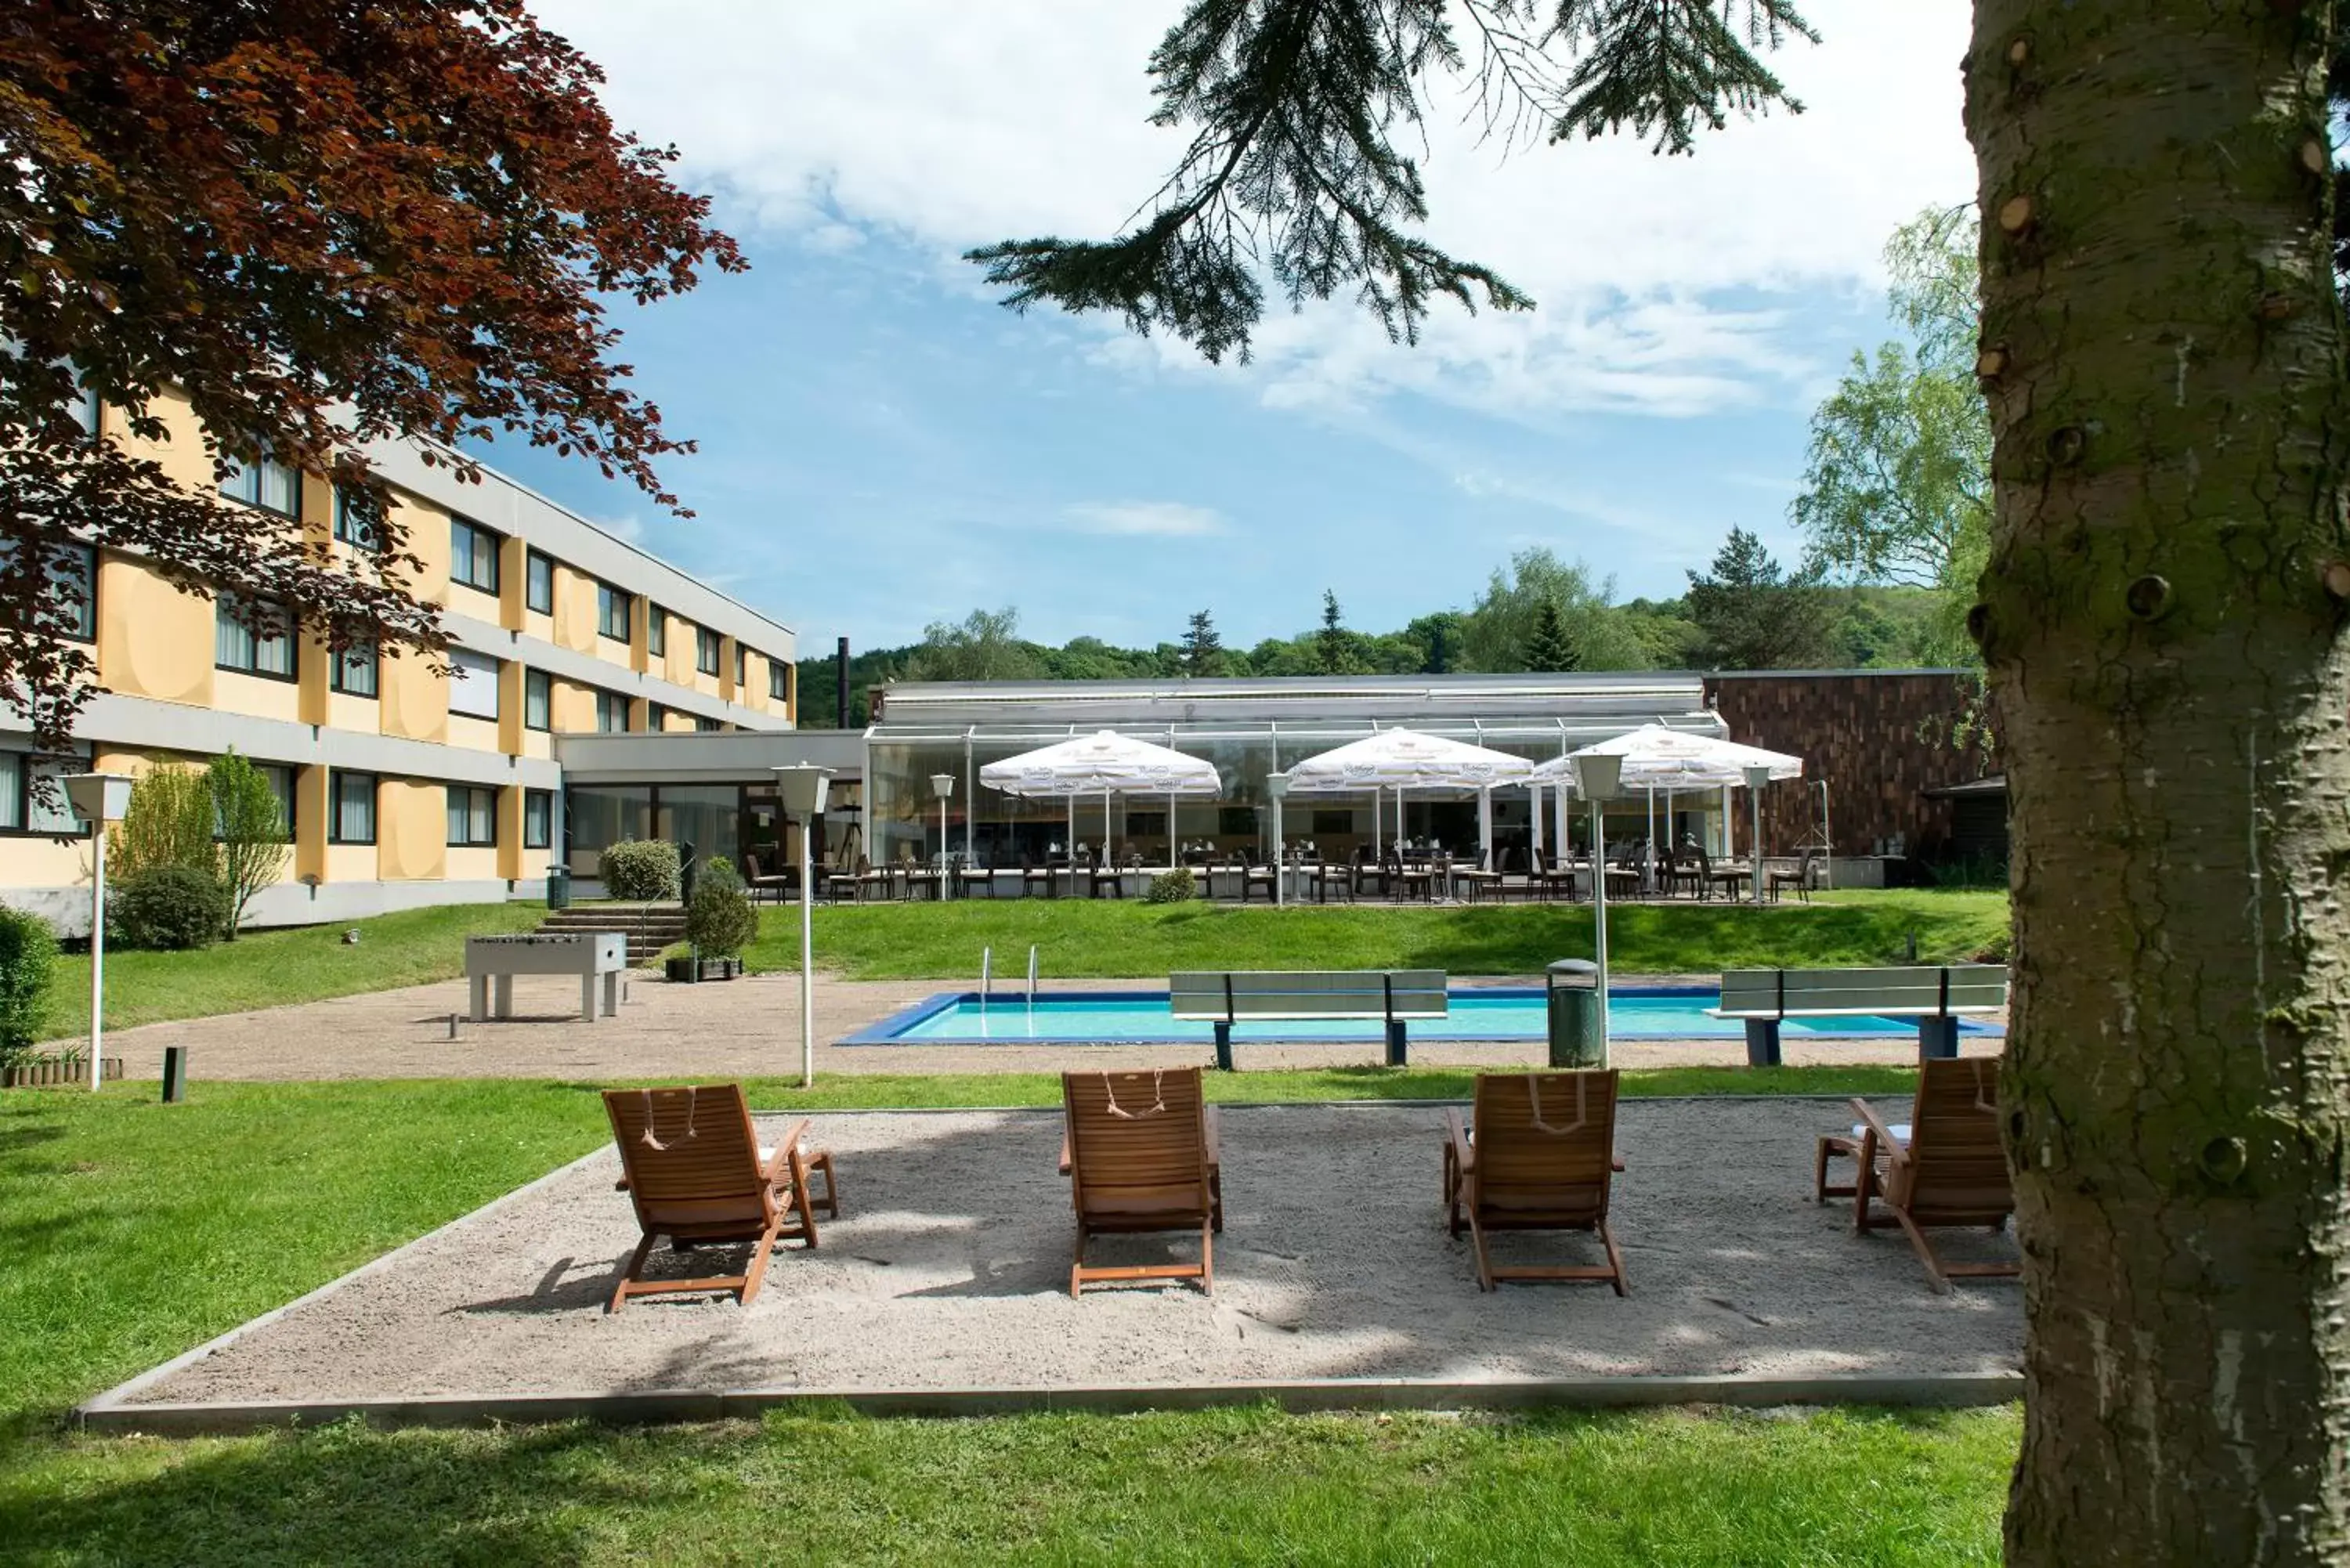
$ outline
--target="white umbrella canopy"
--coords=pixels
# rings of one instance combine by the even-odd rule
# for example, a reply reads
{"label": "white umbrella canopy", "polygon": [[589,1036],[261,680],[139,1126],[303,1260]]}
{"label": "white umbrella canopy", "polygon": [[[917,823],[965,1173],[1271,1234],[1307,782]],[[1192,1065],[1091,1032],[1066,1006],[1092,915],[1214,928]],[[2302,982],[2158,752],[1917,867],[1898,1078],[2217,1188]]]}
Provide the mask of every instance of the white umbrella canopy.
{"label": "white umbrella canopy", "polygon": [[1219,796],[1223,789],[1216,769],[1205,760],[1106,730],[982,765],[978,777],[984,785],[1021,797],[1128,794],[1190,796]]}
{"label": "white umbrella canopy", "polygon": [[1801,777],[1804,764],[1800,757],[1652,723],[1578,750],[1572,755],[1546,762],[1534,770],[1534,778],[1548,782],[1575,783],[1574,757],[1585,755],[1616,755],[1623,758],[1618,787],[1625,791],[1642,789],[1681,791],[1747,784],[1746,768],[1764,766],[1773,781]]}
{"label": "white umbrella canopy", "polygon": [[1296,763],[1288,771],[1290,794],[1324,794],[1386,788],[1474,790],[1499,784],[1525,781],[1534,769],[1528,760],[1475,745],[1399,728],[1391,728]]}

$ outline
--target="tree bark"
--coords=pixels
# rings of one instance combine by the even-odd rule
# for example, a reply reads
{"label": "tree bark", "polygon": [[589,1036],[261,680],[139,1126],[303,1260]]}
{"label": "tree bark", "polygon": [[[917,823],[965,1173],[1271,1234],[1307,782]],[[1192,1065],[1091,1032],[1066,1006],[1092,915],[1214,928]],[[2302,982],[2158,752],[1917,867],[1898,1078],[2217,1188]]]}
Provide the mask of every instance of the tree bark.
{"label": "tree bark", "polygon": [[1977,0],[1966,114],[1980,161],[1986,386],[1995,434],[1994,549],[1974,616],[2008,752],[2018,972],[2002,1109],[2017,1186],[2028,1321],[2025,1435],[2005,1528],[2016,1564],[2318,1563],[2349,1559],[2350,1335],[2344,1126],[2350,1086],[2350,922],[2338,879],[2350,860],[2350,666],[2343,649],[2345,539],[2343,337],[2329,262],[2324,84],[2334,0]]}

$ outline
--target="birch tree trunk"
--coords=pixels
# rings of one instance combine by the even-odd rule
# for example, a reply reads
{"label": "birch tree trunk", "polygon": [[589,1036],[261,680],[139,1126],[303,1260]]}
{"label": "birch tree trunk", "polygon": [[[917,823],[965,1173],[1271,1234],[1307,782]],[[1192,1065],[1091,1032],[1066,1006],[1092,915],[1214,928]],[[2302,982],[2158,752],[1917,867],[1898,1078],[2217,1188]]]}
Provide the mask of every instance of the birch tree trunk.
{"label": "birch tree trunk", "polygon": [[2350,862],[2350,668],[2342,647],[2350,566],[2343,514],[2343,336],[2327,253],[2329,152],[2323,87],[2333,0],[1977,0],[1966,118],[1980,159],[1984,301],[1981,373],[1996,433],[1994,553],[1970,626],[1986,651],[2009,755],[2018,975],[2003,1111],[2017,1184],[2029,1323],[2025,1436],[2006,1523],[2009,1561],[2022,1565],[2318,1563],[2350,1559],[2344,1119],[2350,1082],[2350,923],[2339,881]]}

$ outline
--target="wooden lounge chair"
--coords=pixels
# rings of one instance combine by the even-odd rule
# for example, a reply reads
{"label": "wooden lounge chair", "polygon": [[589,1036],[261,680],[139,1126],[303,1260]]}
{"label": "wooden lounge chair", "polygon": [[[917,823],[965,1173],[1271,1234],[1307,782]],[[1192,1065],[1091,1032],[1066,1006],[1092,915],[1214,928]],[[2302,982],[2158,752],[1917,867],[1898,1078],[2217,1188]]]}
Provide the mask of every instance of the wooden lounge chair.
{"label": "wooden lounge chair", "polygon": [[[1895,1223],[1906,1233],[1938,1293],[1949,1293],[1952,1277],[2016,1277],[2020,1263],[1946,1263],[1937,1257],[1924,1232],[1931,1229],[1980,1227],[2002,1231],[2015,1210],[2012,1184],[2000,1135],[1996,1092],[1997,1059],[1976,1057],[1923,1061],[1907,1139],[1899,1137],[1864,1100],[1852,1101],[1862,1129],[1855,1187],[1855,1228],[1860,1234]],[[1872,1199],[1881,1202],[1891,1220],[1871,1214]]]}
{"label": "wooden lounge chair", "polygon": [[[629,1192],[642,1235],[623,1268],[607,1311],[618,1313],[632,1296],[734,1291],[746,1307],[760,1289],[772,1249],[778,1238],[799,1238],[812,1250],[817,1242],[816,1209],[821,1205],[827,1219],[838,1218],[837,1180],[829,1151],[801,1147],[809,1123],[795,1121],[775,1148],[761,1148],[739,1084],[608,1091],[603,1096],[625,1173],[617,1189]],[[743,1274],[645,1281],[639,1276],[658,1238],[666,1235],[677,1251],[709,1243],[752,1243],[753,1253]],[[818,1170],[825,1178],[822,1197],[811,1193],[810,1179]]]}
{"label": "wooden lounge chair", "polygon": [[[1199,1066],[1128,1072],[1069,1072],[1063,1075],[1066,1127],[1059,1168],[1069,1177],[1077,1232],[1069,1290],[1075,1298],[1088,1281],[1196,1278],[1204,1293],[1212,1293],[1212,1234],[1222,1229],[1216,1116],[1204,1104]],[[1199,1262],[1124,1266],[1089,1266],[1086,1260],[1087,1241],[1097,1234],[1194,1231],[1200,1233]]]}
{"label": "wooden lounge chair", "polygon": [[[1618,1074],[1612,1069],[1481,1075],[1477,1079],[1471,1124],[1464,1127],[1457,1109],[1446,1112],[1443,1183],[1450,1231],[1458,1237],[1465,1214],[1473,1243],[1481,1289],[1492,1292],[1502,1280],[1606,1281],[1620,1297],[1627,1291],[1622,1258],[1607,1220],[1612,1174],[1623,1167],[1612,1151]],[[1606,1266],[1495,1267],[1490,1257],[1486,1233],[1504,1230],[1582,1230],[1595,1231],[1607,1254]]]}

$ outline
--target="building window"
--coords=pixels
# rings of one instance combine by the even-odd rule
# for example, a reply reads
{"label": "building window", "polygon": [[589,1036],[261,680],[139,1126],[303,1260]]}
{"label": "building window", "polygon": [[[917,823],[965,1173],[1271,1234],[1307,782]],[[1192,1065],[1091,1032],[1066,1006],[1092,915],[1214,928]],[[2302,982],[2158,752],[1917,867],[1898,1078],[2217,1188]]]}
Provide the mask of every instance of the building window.
{"label": "building window", "polygon": [[374,845],[377,837],[377,775],[338,770],[331,774],[329,843],[349,845]]}
{"label": "building window", "polygon": [[598,732],[615,733],[628,732],[629,701],[624,695],[600,691],[596,693],[596,726]]}
{"label": "building window", "polygon": [[27,821],[29,770],[26,753],[0,750],[0,831],[22,831]]}
{"label": "building window", "polygon": [[648,651],[653,657],[665,657],[669,612],[657,604],[648,604]]}
{"label": "building window", "polygon": [[527,670],[525,674],[525,711],[524,722],[526,728],[538,731],[551,731],[552,678],[548,672],[541,670]]}
{"label": "building window", "polygon": [[600,581],[597,586],[598,633],[601,637],[625,642],[629,639],[631,597]]}
{"label": "building window", "polygon": [[296,824],[296,805],[295,768],[286,764],[255,763],[255,769],[267,783],[277,803],[281,829],[289,842],[294,834]]}
{"label": "building window", "polygon": [[664,732],[667,726],[667,711],[660,704],[649,702],[646,711],[646,729],[648,732]]}
{"label": "building window", "polygon": [[291,619],[282,608],[248,603],[224,590],[216,596],[215,663],[219,669],[290,681],[296,678]]}
{"label": "building window", "polygon": [[735,654],[733,680],[738,691],[738,701],[741,688],[744,686],[747,680],[747,650],[738,642]]}
{"label": "building window", "polygon": [[719,673],[721,639],[718,633],[706,628],[696,628],[696,667],[700,672],[714,676]]}
{"label": "building window", "polygon": [[713,732],[722,730],[722,722],[711,717],[696,715],[693,721],[693,728],[698,732]]}
{"label": "building window", "polygon": [[526,556],[525,597],[527,608],[535,612],[552,615],[554,607],[554,562],[550,557],[537,551],[529,551]]}
{"label": "building window", "polygon": [[524,797],[523,820],[523,846],[531,849],[551,848],[552,836],[553,796],[551,791],[525,790]]}
{"label": "building window", "polygon": [[494,721],[500,714],[499,691],[503,661],[468,649],[452,648],[449,654],[454,669],[450,682],[449,707],[451,713]]}
{"label": "building window", "polygon": [[451,518],[452,554],[451,576],[452,581],[494,596],[499,592],[499,566],[500,536],[462,517]]}
{"label": "building window", "polygon": [[348,544],[364,552],[378,553],[381,546],[375,526],[358,515],[351,507],[351,493],[338,484],[335,490],[332,534],[336,540]]}
{"label": "building window", "polygon": [[64,622],[59,634],[72,640],[93,642],[97,628],[95,596],[95,550],[88,545],[69,545],[59,549],[50,557],[49,576],[57,597],[57,607]]}
{"label": "building window", "polygon": [[494,788],[452,785],[447,787],[447,842],[450,846],[473,847],[494,847],[496,842],[496,792]]}
{"label": "building window", "polygon": [[76,377],[77,389],[74,400],[73,418],[84,435],[94,440],[100,435],[102,429],[102,401],[96,391],[82,384],[78,371]]}
{"label": "building window", "polygon": [[[26,752],[0,751],[0,831],[44,835],[81,836],[85,830],[72,811],[60,780],[63,774],[86,771],[88,763],[77,757],[62,763],[38,761]],[[45,799],[37,793],[40,780],[51,780],[49,797]]]}
{"label": "building window", "polygon": [[369,698],[378,697],[380,689],[378,646],[370,639],[353,643],[338,653],[330,651],[330,686],[333,691],[346,694]]}
{"label": "building window", "polygon": [[300,514],[300,472],[265,455],[251,464],[231,456],[231,473],[221,483],[220,494],[297,519]]}
{"label": "building window", "polygon": [[768,685],[770,700],[779,702],[787,701],[789,693],[789,666],[780,662],[771,661],[768,668]]}

